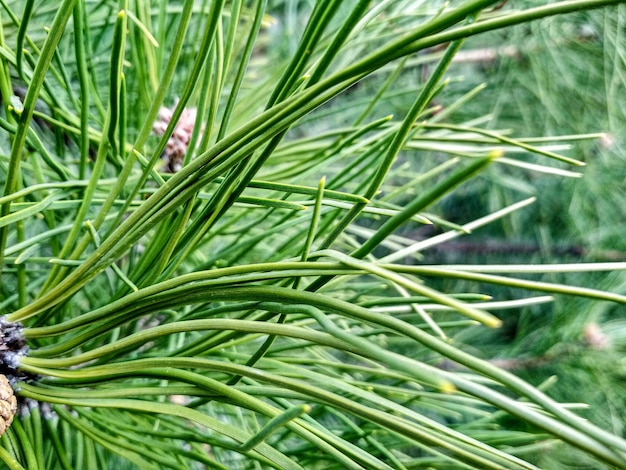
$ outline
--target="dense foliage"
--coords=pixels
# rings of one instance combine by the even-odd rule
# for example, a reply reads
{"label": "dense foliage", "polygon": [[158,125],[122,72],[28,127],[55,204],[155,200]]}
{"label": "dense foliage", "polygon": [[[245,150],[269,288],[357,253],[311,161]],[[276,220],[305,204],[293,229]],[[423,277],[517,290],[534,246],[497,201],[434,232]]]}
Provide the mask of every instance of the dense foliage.
{"label": "dense foliage", "polygon": [[[591,236],[582,189],[566,182],[563,191],[581,210],[545,209],[549,186],[575,179],[591,155],[617,159],[619,111],[569,127],[559,125],[581,112],[552,90],[551,77],[567,76],[566,54],[551,48],[583,47],[618,58],[623,11],[619,1],[581,0],[548,3],[484,1],[230,1],[64,0],[57,3],[7,0],[0,3],[0,163],[1,371],[9,380],[21,407],[0,439],[0,458],[8,468],[253,468],[306,469],[501,468],[509,469],[626,467],[626,443],[621,425],[607,426],[612,418],[623,421],[623,393],[593,403],[610,403],[615,412],[579,416],[580,405],[554,400],[591,401],[556,389],[551,373],[580,384],[572,363],[581,360],[587,381],[611,360],[619,369],[619,311],[626,302],[616,240],[622,231],[608,226],[619,214],[601,212],[595,230],[608,230],[606,238]],[[594,108],[595,116],[619,93],[609,86]],[[616,333],[612,337],[596,323],[607,308]],[[606,35],[614,44],[597,41],[597,18],[605,18]],[[591,77],[571,67],[571,85]],[[607,204],[623,195],[604,188]],[[519,120],[525,109],[547,115]],[[550,252],[557,240],[572,250]],[[569,315],[576,308],[597,312],[593,315]],[[480,83],[500,77],[490,92]],[[569,23],[549,18],[572,13]],[[609,69],[619,76],[623,63]]]}

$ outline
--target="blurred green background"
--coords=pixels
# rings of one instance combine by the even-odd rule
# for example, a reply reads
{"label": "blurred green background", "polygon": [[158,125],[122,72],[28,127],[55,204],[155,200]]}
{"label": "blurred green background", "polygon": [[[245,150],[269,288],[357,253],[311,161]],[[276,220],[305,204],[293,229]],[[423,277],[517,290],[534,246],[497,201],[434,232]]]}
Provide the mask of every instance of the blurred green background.
{"label": "blurred green background", "polygon": [[[430,259],[455,263],[520,263],[613,262],[626,261],[626,5],[613,8],[549,19],[468,40],[460,56],[467,61],[457,64],[465,79],[449,85],[459,96],[482,83],[487,85],[478,97],[452,116],[460,122],[489,115],[486,127],[493,129],[511,129],[515,136],[555,136],[596,132],[606,133],[601,139],[575,142],[565,154],[585,162],[581,178],[565,178],[522,171],[511,171],[511,167],[493,166],[490,170],[490,181],[466,186],[447,202],[445,215],[453,221],[469,220],[470,214],[485,213],[526,197],[537,195],[536,203],[447,246],[441,244]],[[500,331],[468,330],[459,338],[480,354],[498,361],[535,385],[539,385],[553,376],[558,378],[549,391],[558,400],[588,403],[594,421],[623,436],[626,419],[626,317],[624,307],[615,304],[558,296],[555,303],[500,312],[505,325]],[[622,293],[626,292],[626,274],[619,272],[614,274],[596,273],[544,275],[533,278],[553,282],[564,282]],[[579,455],[570,455],[571,469],[585,466]],[[549,468],[550,457],[546,455],[544,465]],[[538,2],[507,2],[530,4]]]}

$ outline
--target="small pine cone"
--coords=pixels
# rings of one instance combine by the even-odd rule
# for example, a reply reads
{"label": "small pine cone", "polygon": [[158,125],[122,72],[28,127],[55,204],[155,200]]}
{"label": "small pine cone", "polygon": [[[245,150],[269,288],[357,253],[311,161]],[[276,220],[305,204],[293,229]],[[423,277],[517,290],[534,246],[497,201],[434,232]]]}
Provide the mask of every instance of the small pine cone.
{"label": "small pine cone", "polygon": [[11,424],[17,409],[17,401],[12,388],[6,376],[0,373],[0,436],[2,436],[6,430]]}
{"label": "small pine cone", "polygon": [[[195,125],[197,116],[197,108],[184,109],[171,135],[163,152],[162,156],[168,163],[166,171],[174,173],[180,170],[184,161]],[[153,130],[155,134],[160,136],[164,134],[172,118],[176,105],[171,108],[160,107],[158,119],[153,123]]]}

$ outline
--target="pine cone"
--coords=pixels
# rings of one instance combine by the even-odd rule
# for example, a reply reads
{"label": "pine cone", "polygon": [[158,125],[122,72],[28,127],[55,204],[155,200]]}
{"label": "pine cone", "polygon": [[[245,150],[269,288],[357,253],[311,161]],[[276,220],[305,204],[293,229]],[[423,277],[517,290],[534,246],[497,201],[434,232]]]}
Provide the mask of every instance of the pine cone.
{"label": "pine cone", "polygon": [[6,376],[0,373],[0,436],[2,436],[6,430],[11,424],[17,409],[17,401],[12,388]]}
{"label": "pine cone", "polygon": [[[178,121],[163,153],[162,157],[168,161],[167,171],[173,173],[178,171],[181,167],[187,152],[196,121],[197,113],[197,108],[185,108]],[[153,123],[153,130],[156,135],[160,136],[164,134],[172,118],[176,104],[171,108],[160,107],[158,120]]]}

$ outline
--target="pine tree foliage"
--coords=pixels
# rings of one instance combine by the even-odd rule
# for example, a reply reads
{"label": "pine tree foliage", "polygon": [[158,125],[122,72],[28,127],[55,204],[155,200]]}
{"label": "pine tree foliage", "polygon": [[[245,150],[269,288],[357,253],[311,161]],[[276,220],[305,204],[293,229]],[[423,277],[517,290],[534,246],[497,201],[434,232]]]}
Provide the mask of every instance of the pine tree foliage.
{"label": "pine tree foliage", "polygon": [[[446,216],[446,204],[464,199],[464,189],[505,183],[508,170],[563,179],[578,177],[585,158],[570,155],[563,142],[587,142],[604,134],[530,137],[492,128],[493,115],[463,115],[484,92],[481,85],[459,95],[454,89],[466,39],[555,16],[615,6],[618,0],[571,0],[555,2],[441,1],[299,1],[145,0],[40,2],[3,0],[0,4],[0,270],[0,373],[1,460],[7,468],[409,469],[416,468],[534,469],[543,465],[537,455],[554,453],[564,467],[573,459],[604,468],[626,468],[626,440],[591,419],[581,419],[576,406],[550,397],[550,383],[532,383],[463,342],[463,335],[500,328],[502,312],[531,309],[568,296],[623,307],[626,297],[617,291],[534,278],[541,273],[619,272],[626,262],[506,265],[427,263],[424,258],[438,246],[517,213],[531,211],[535,197],[523,197],[459,221]],[[603,332],[589,328],[586,339],[591,349],[605,347]]]}

